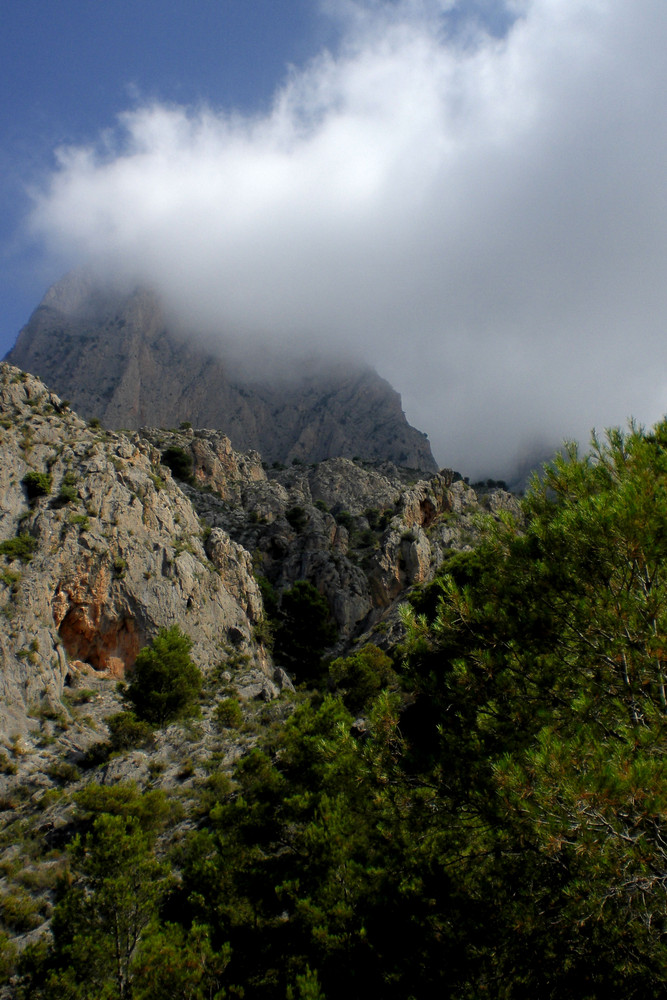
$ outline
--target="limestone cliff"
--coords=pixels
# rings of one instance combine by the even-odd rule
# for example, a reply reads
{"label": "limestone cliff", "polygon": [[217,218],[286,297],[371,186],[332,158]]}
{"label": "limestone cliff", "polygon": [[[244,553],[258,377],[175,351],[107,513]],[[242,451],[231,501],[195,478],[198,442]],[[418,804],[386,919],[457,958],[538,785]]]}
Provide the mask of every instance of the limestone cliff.
{"label": "limestone cliff", "polygon": [[258,450],[266,462],[317,461],[336,456],[355,457],[371,461],[391,460],[397,464],[430,472],[437,470],[426,436],[407,423],[398,393],[370,368],[301,360],[291,366],[284,362],[281,375],[261,376],[246,368],[233,370],[221,354],[204,348],[189,330],[176,335],[155,295],[141,288],[129,294],[104,292],[81,274],[71,274],[49,290],[6,358],[9,362],[38,375],[87,418],[97,417],[108,427],[138,429],[141,425],[176,426],[186,420],[195,426],[222,429],[239,451]]}
{"label": "limestone cliff", "polygon": [[[239,453],[220,430],[147,428],[120,432],[104,430],[97,421],[85,422],[37,378],[5,363],[0,365],[0,833],[1,896],[21,902],[15,922],[2,925],[18,951],[46,939],[61,870],[53,860],[80,828],[79,794],[98,785],[164,789],[177,808],[161,849],[178,845],[209,802],[227,787],[233,763],[254,747],[263,728],[281,726],[294,709],[293,684],[271,652],[271,628],[280,628],[280,611],[273,622],[265,613],[261,592],[278,598],[298,580],[309,580],[326,599],[341,636],[328,655],[338,655],[369,641],[390,649],[403,635],[399,608],[413,587],[432,579],[448,551],[469,549],[480,536],[480,517],[494,517],[506,509],[519,513],[515,498],[498,489],[481,496],[447,469],[426,478],[388,463],[371,464],[340,457],[316,463],[267,468],[257,452]],[[117,684],[158,629],[176,624],[192,637],[194,659],[205,676],[199,715],[122,742],[113,737],[125,703]],[[15,996],[0,985],[1,1000]]]}
{"label": "limestone cliff", "polygon": [[[194,640],[194,658],[205,673],[227,673],[227,682],[245,697],[274,697],[287,680],[258,640],[267,634],[258,577],[265,577],[279,596],[299,579],[311,582],[326,599],[339,630],[338,654],[371,630],[378,638],[390,628],[410,587],[432,579],[448,550],[470,548],[479,534],[478,515],[517,508],[515,499],[497,489],[483,499],[447,469],[425,480],[387,463],[375,466],[342,458],[267,470],[257,452],[238,453],[221,431],[197,429],[111,432],[81,419],[37,378],[3,363],[0,370],[0,608],[5,624],[0,632],[0,741],[28,729],[44,712],[61,711],[65,687],[80,684],[82,675],[119,679],[159,628],[179,624]],[[186,481],[176,481],[164,463],[170,454],[186,458]],[[227,670],[226,663],[245,664],[243,670]]]}
{"label": "limestone cliff", "polygon": [[23,731],[29,716],[58,703],[64,689],[82,671],[120,678],[159,628],[179,624],[194,640],[194,657],[204,671],[221,661],[229,644],[247,654],[259,670],[269,668],[265,653],[253,640],[253,628],[262,617],[262,604],[248,553],[219,530],[216,551],[205,553],[201,525],[189,501],[160,462],[160,454],[143,438],[91,428],[36,379],[6,364],[0,365],[0,601],[4,624],[0,632],[0,735]]}
{"label": "limestone cliff", "polygon": [[[220,433],[189,430],[170,431],[144,428],[139,432],[158,450],[176,449],[191,455],[194,483],[181,485],[203,522],[224,532],[253,555],[254,570],[270,582],[279,595],[298,580],[310,580],[326,598],[341,635],[340,651],[369,629],[381,630],[412,586],[432,580],[448,551],[469,549],[480,535],[479,515],[496,516],[502,508],[520,514],[517,499],[497,488],[482,497],[448,469],[423,480],[389,463],[374,465],[338,458],[308,465],[297,462],[288,468],[263,470],[256,453],[242,458],[230,450],[228,440]],[[230,476],[221,478],[220,469],[225,462]]]}

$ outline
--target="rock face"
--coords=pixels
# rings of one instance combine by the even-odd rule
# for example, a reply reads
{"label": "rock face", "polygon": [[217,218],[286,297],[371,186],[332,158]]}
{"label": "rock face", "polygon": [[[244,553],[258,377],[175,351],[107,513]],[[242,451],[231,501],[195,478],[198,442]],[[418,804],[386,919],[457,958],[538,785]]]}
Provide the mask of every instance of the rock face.
{"label": "rock face", "polygon": [[[387,462],[375,465],[341,457],[268,469],[257,452],[239,453],[221,431],[200,429],[107,431],[94,421],[86,423],[36,377],[0,363],[0,808],[2,896],[21,900],[32,922],[9,929],[17,950],[38,942],[47,932],[58,883],[52,852],[61,851],[81,824],[74,798],[87,786],[132,783],[144,790],[161,788],[186,811],[165,836],[167,843],[178,844],[205,801],[222,787],[233,763],[255,746],[259,726],[280,726],[294,709],[293,683],[271,652],[271,629],[281,626],[265,610],[298,580],[309,580],[326,599],[341,635],[332,656],[369,641],[388,649],[403,637],[399,608],[412,588],[432,579],[449,551],[470,549],[480,536],[480,518],[520,513],[516,498],[498,489],[481,496],[446,469],[425,478]],[[116,684],[159,629],[177,625],[193,639],[192,656],[204,675],[200,717],[174,722],[129,747],[114,743],[114,719],[127,706]],[[233,704],[244,722],[239,727],[227,725]],[[37,861],[33,844],[50,851]],[[0,998],[15,996],[12,987],[0,988]],[[175,480],[170,467],[188,480]]]}
{"label": "rock face", "polygon": [[[494,517],[505,509],[518,513],[517,500],[498,489],[481,498],[447,469],[424,480],[389,463],[375,466],[342,458],[267,470],[256,452],[240,454],[221,431],[147,429],[114,433],[82,420],[38,379],[4,363],[0,365],[0,611],[0,743],[27,732],[47,712],[62,714],[64,689],[106,678],[112,683],[132,667],[138,652],[162,628],[177,624],[193,638],[193,657],[205,674],[225,675],[227,684],[243,698],[273,698],[290,682],[262,643],[270,637],[260,586],[270,585],[278,598],[298,580],[309,580],[326,599],[341,636],[332,654],[342,653],[363,635],[392,636],[398,606],[412,586],[431,581],[448,551],[470,548],[479,536],[479,514]],[[185,462],[187,481],[175,481],[164,462],[175,455]]]}
{"label": "rock face", "polygon": [[308,580],[325,596],[342,638],[337,653],[370,629],[382,630],[385,617],[391,617],[411,586],[432,580],[448,551],[470,549],[480,535],[480,515],[495,517],[505,508],[519,517],[518,500],[498,488],[481,497],[448,469],[424,480],[389,463],[373,466],[343,458],[330,459],[307,466],[297,462],[289,468],[264,470],[256,454],[235,459],[231,467],[233,478],[223,485],[205,470],[218,468],[230,446],[224,435],[199,431],[168,431],[143,428],[139,433],[158,450],[175,449],[191,455],[194,485],[181,485],[203,522],[215,528],[206,544],[211,553],[217,527],[252,555],[255,572],[267,579],[279,596],[299,580]]}
{"label": "rock face", "polygon": [[309,367],[305,364],[297,375],[259,379],[233,373],[218,356],[197,345],[192,337],[176,336],[169,328],[158,299],[142,288],[129,295],[103,292],[80,274],[71,274],[49,290],[7,356],[7,361],[39,376],[87,418],[97,417],[108,427],[137,429],[143,425],[176,426],[187,420],[196,427],[223,429],[237,450],[258,450],[267,462],[318,461],[337,456],[355,457],[370,461],[391,460],[399,465],[431,472],[437,469],[426,437],[407,423],[398,394],[371,369],[340,365]]}
{"label": "rock face", "polygon": [[253,639],[253,629],[262,617],[262,602],[248,553],[219,529],[207,555],[202,539],[202,527],[191,504],[160,462],[160,454],[143,438],[90,428],[36,379],[6,364],[0,365],[0,602],[4,623],[0,633],[0,734],[21,733],[28,715],[49,710],[81,672],[120,678],[159,628],[177,624],[193,638],[193,656],[204,671],[219,664],[228,648],[243,652],[259,671],[269,671],[268,657]]}

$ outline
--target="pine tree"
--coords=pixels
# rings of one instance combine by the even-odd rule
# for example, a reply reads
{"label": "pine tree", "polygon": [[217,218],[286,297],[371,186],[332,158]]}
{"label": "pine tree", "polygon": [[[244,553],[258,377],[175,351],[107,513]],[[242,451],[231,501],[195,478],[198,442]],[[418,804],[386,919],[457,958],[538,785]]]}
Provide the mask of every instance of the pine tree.
{"label": "pine tree", "polygon": [[202,685],[201,673],[190,657],[193,641],[176,626],[169,629],[161,629],[151,645],[140,650],[134,665],[132,679],[127,691],[127,697],[133,706],[138,717],[160,727],[171,721],[191,714],[196,710]]}

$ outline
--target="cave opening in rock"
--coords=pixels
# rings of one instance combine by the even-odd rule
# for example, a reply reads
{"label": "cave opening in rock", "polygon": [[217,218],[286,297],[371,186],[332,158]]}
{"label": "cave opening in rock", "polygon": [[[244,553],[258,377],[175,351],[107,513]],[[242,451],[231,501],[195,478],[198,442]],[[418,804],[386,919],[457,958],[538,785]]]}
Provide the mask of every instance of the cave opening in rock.
{"label": "cave opening in rock", "polygon": [[87,664],[99,672],[110,673],[115,676],[122,676],[127,668],[134,664],[141,645],[140,638],[131,619],[101,622],[93,628],[85,609],[76,607],[69,610],[60,624],[59,634],[68,657],[70,661],[79,661]]}

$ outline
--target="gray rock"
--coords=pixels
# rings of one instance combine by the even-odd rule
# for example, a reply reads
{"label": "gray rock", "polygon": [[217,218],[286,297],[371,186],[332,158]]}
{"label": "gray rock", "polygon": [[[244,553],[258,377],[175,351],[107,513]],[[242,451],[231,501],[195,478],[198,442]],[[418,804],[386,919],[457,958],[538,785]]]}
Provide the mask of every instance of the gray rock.
{"label": "gray rock", "polygon": [[372,461],[391,460],[401,465],[435,472],[435,464],[426,436],[409,425],[402,410],[400,396],[373,369],[331,361],[316,365],[299,357],[258,375],[261,358],[255,358],[253,375],[235,368],[195,338],[192,331],[171,331],[157,296],[142,288],[128,294],[103,288],[80,272],[68,275],[50,289],[21,332],[6,360],[45,379],[55,391],[69,398],[84,417],[98,417],[108,427],[137,429],[143,425],[177,426],[186,419],[196,427],[223,429],[237,450],[259,450],[266,462],[317,461],[337,455],[359,456]]}
{"label": "gray rock", "polygon": [[[377,468],[342,458],[266,472],[257,454],[241,455],[220,432],[170,431],[111,432],[87,425],[37,379],[5,364],[0,367],[0,543],[28,535],[35,550],[26,564],[6,551],[0,559],[0,609],[7,623],[0,633],[0,737],[7,741],[40,729],[45,719],[68,713],[61,699],[66,687],[85,686],[96,678],[122,678],[140,650],[160,628],[178,624],[193,638],[193,654],[204,673],[229,674],[231,686],[247,699],[276,697],[291,682],[275,670],[260,638],[268,638],[257,574],[266,577],[279,595],[299,580],[310,580],[326,598],[341,637],[332,654],[344,653],[349,644],[380,626],[395,639],[400,625],[395,610],[411,586],[431,581],[448,551],[472,548],[480,536],[482,517],[520,516],[517,499],[498,489],[481,497],[447,471],[417,481],[389,463]],[[194,482],[176,482],[161,459],[166,446],[184,450],[193,458]],[[51,477],[49,493],[29,500],[24,481],[29,472]]]}
{"label": "gray rock", "polygon": [[[135,434],[123,435],[91,428],[53,398],[39,380],[5,364],[0,365],[0,542],[14,544],[19,535],[27,537],[34,548],[28,563],[12,557],[11,549],[0,557],[0,606],[6,624],[0,632],[0,738],[8,739],[36,727],[35,718],[62,711],[61,698],[65,687],[84,675],[122,678],[142,647],[163,627],[179,624],[193,639],[193,657],[205,673],[223,658],[220,641],[230,628],[240,632],[242,650],[261,670],[272,671],[265,653],[253,639],[253,628],[264,613],[249,554],[220,531],[216,533],[211,559],[204,550],[201,524],[186,496],[160,463],[160,455],[148,441]],[[23,481],[30,472],[51,477],[50,493],[29,500]]]}

